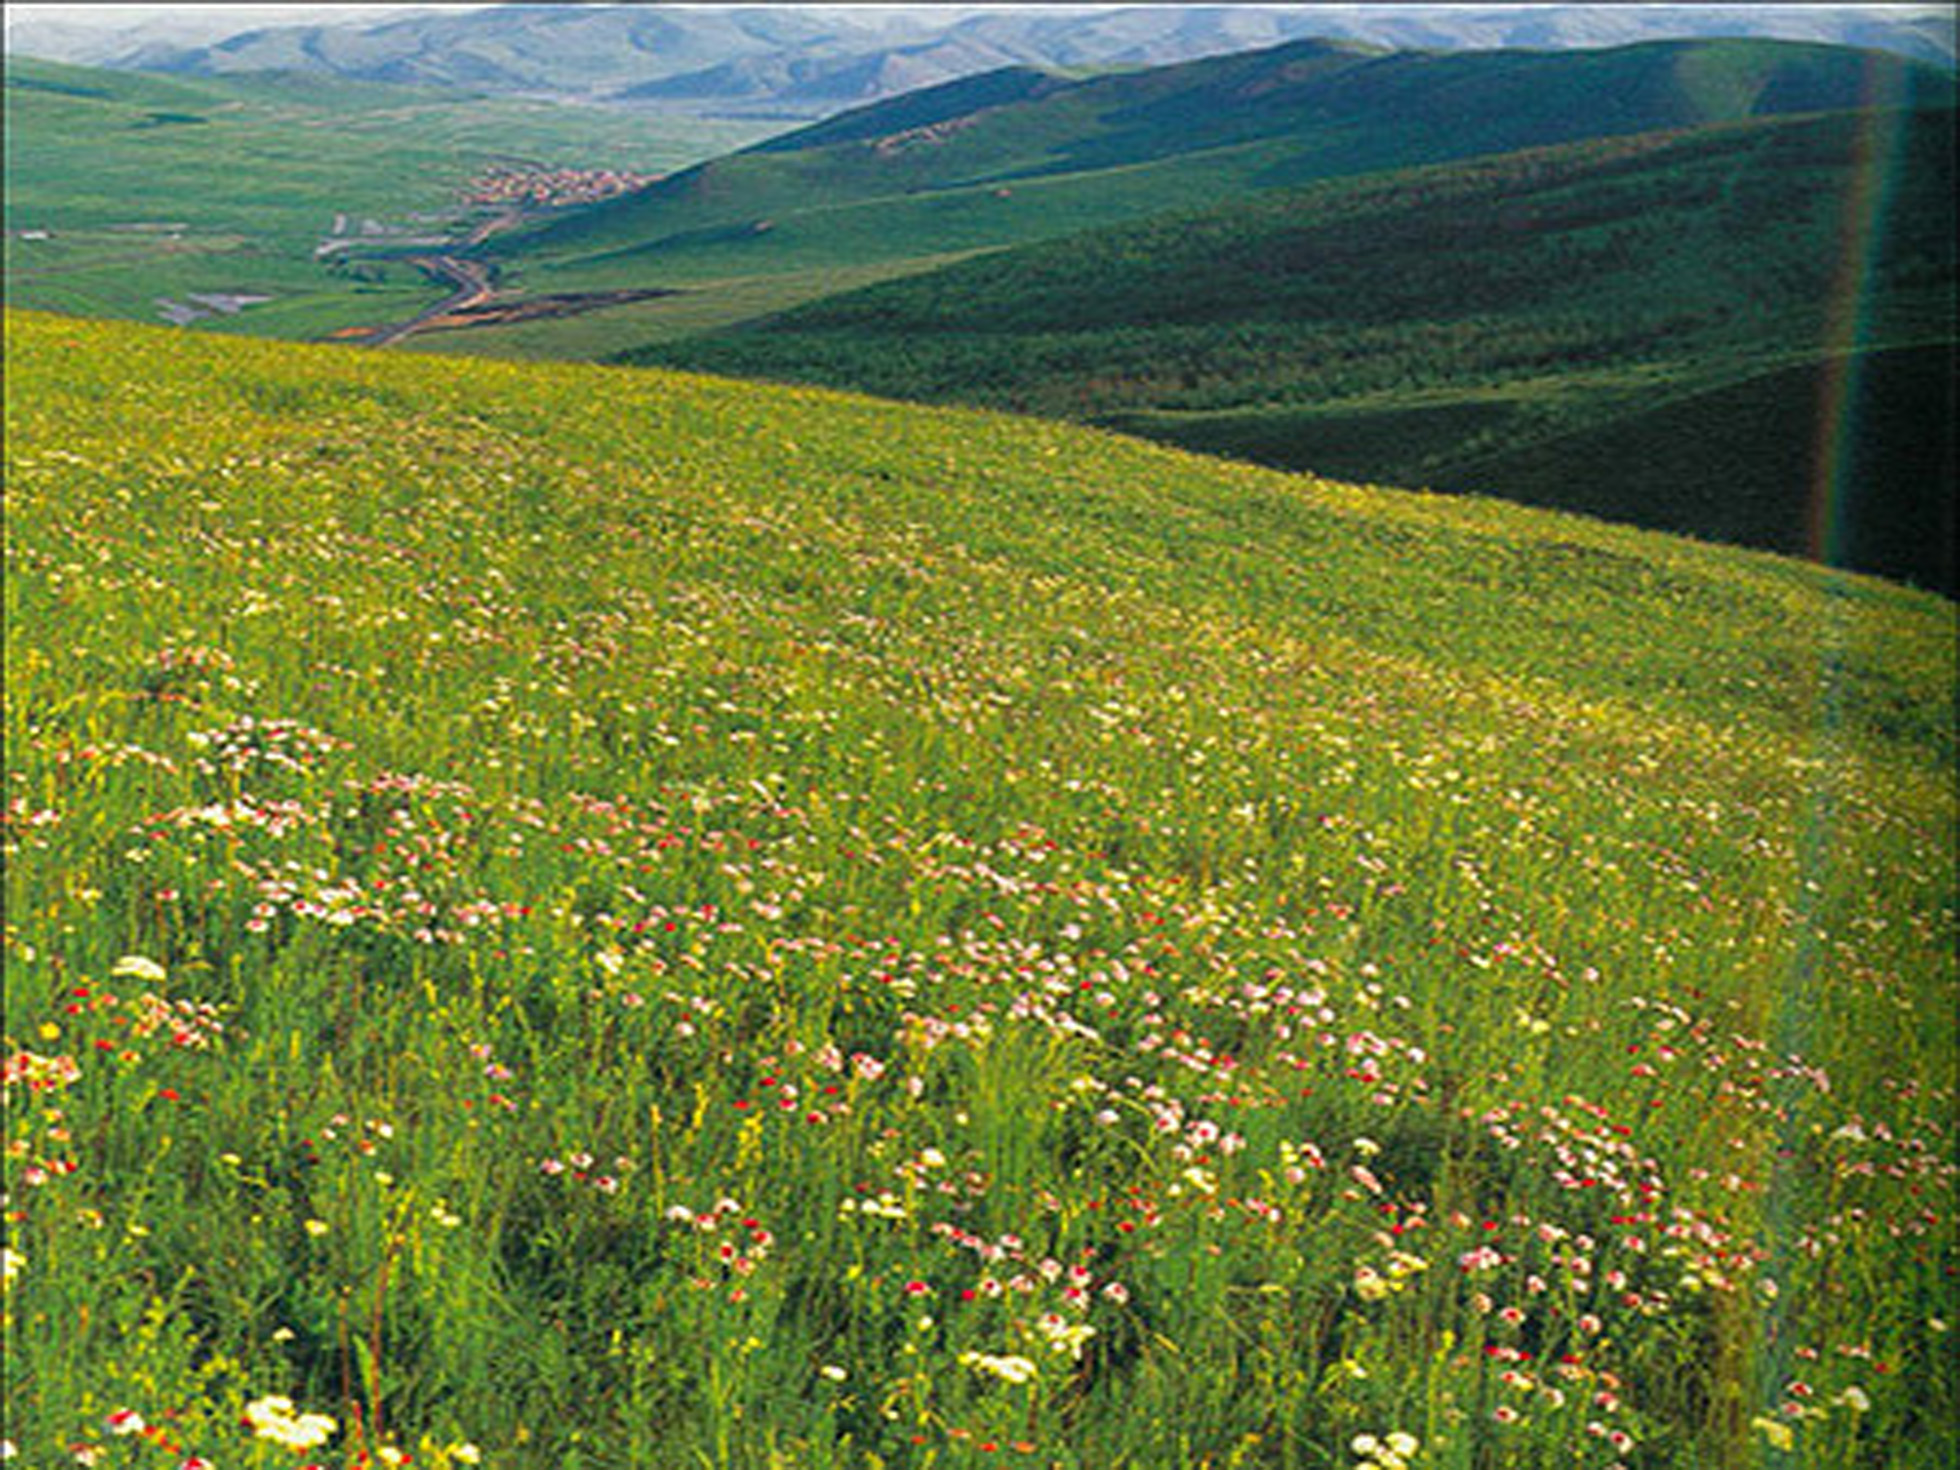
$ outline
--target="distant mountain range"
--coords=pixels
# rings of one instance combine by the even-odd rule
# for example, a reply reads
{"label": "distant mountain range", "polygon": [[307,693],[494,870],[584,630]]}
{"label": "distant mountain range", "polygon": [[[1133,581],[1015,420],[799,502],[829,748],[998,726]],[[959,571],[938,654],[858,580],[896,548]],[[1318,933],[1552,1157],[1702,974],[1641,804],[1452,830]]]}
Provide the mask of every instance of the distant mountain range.
{"label": "distant mountain range", "polygon": [[638,5],[564,4],[391,12],[378,18],[248,28],[218,39],[185,34],[194,17],[145,19],[118,48],[102,29],[29,18],[9,21],[8,50],[119,67],[197,74],[288,70],[366,80],[578,97],[699,112],[768,112],[808,117],[1010,65],[1074,68],[1153,66],[1316,37],[1403,48],[1455,49],[1599,47],[1667,37],[1758,36],[1864,46],[1951,66],[1955,23],[1948,7],[1543,5],[1499,7],[1363,6],[1154,6],[1096,10],[1040,6],[972,11],[757,5],[702,8]]}
{"label": "distant mountain range", "polygon": [[160,6],[119,6],[109,11],[73,6],[8,6],[5,15],[5,52],[76,65],[127,65],[127,59],[142,48],[185,51],[214,44],[247,31],[303,24],[311,25],[349,23],[367,27],[426,7],[349,4],[308,6],[248,4],[175,8]]}

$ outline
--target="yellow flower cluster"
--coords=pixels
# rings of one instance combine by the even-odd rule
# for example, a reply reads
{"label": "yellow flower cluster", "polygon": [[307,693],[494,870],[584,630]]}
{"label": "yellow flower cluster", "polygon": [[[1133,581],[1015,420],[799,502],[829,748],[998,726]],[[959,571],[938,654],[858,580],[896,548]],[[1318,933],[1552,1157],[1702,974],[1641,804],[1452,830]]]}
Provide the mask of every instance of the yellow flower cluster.
{"label": "yellow flower cluster", "polygon": [[986,1354],[974,1351],[968,1351],[961,1354],[958,1361],[963,1365],[999,1378],[1008,1383],[1017,1384],[1028,1382],[1036,1376],[1037,1366],[1026,1357]]}
{"label": "yellow flower cluster", "polygon": [[1407,1252],[1396,1251],[1390,1254],[1383,1271],[1378,1272],[1372,1267],[1364,1265],[1357,1268],[1354,1278],[1354,1290],[1365,1301],[1378,1301],[1393,1293],[1403,1290],[1409,1278],[1428,1268],[1428,1262]]}
{"label": "yellow flower cluster", "polygon": [[1087,1324],[1072,1324],[1058,1314],[1050,1313],[1037,1320],[1036,1326],[1042,1337],[1052,1351],[1079,1360],[1088,1341],[1095,1333],[1095,1329]]}

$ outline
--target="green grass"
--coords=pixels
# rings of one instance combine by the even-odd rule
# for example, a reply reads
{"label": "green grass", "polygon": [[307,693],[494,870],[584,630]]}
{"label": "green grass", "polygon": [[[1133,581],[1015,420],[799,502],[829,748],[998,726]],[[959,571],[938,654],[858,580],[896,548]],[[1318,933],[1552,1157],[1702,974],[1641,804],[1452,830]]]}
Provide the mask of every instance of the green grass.
{"label": "green grass", "polygon": [[[536,1467],[1060,1465],[1075,1470],[1348,1465],[1356,1436],[1414,1435],[1422,1466],[1944,1465],[1956,1451],[1954,606],[1886,583],[1474,498],[1420,496],[1224,464],[1074,427],[636,370],[435,361],[13,314],[8,320],[6,660],[7,1430],[22,1461],[291,1467],[408,1449],[420,1464]],[[326,1450],[281,1449],[267,1395],[335,1421]]]}
{"label": "green grass", "polygon": [[[696,281],[665,296],[596,310],[564,318],[423,334],[408,340],[412,350],[458,355],[530,359],[597,360],[614,354],[622,341],[645,343],[680,339],[764,318],[806,301],[943,265],[958,257],[937,256],[845,267]],[[526,278],[520,273],[500,279],[500,288],[526,290]]]}
{"label": "green grass", "polygon": [[[573,166],[663,171],[756,138],[767,125],[666,118],[444,91],[296,77],[165,78],[9,58],[7,69],[7,297],[11,304],[73,313],[155,320],[155,299],[204,290],[275,294],[281,305],[249,309],[241,325],[271,335],[304,335],[411,314],[443,293],[420,279],[380,302],[312,256],[340,214],[439,235],[458,217],[459,191],[493,158],[519,157]],[[142,222],[186,224],[179,241],[115,228]],[[10,238],[29,228],[53,232],[46,242]]]}

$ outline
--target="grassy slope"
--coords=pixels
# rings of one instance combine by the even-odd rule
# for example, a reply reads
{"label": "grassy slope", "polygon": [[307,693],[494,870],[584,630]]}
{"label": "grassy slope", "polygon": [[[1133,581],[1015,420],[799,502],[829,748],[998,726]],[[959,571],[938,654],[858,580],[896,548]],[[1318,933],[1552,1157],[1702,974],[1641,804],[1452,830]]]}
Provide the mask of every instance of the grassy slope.
{"label": "grassy slope", "polygon": [[1413,1433],[1442,1466],[1608,1464],[1624,1435],[1645,1465],[1745,1463],[1774,1425],[1809,1463],[1937,1464],[1954,1450],[1955,1362],[1931,1320],[1954,1321],[1954,609],[1889,585],[1482,500],[1409,496],[1218,463],[1064,426],[638,371],[448,363],[20,316],[8,320],[7,906],[9,1430],[27,1463],[55,1463],[120,1407],[220,1465],[290,1465],[236,1428],[244,1400],[277,1393],[337,1419],[346,1452],[391,1438],[441,1470],[466,1439],[500,1467],[980,1465],[1011,1456],[1083,1470],[1338,1460],[1354,1434]]}
{"label": "grassy slope", "polygon": [[[1845,329],[1843,283],[1854,264],[1862,269],[1858,344],[1867,348],[1950,339],[1954,300],[1952,113],[1838,114],[1581,144],[1317,186],[1008,251],[814,304],[738,330],[649,346],[626,359],[849,386],[896,397],[981,403],[1099,422],[1196,448],[1374,481],[1479,490],[1782,550],[1805,551],[1811,453],[1823,437],[1817,369]],[[1933,532],[1952,488],[1915,459],[1939,454],[1944,355],[1928,350],[1871,359],[1868,411],[1856,423],[1868,468],[1895,468],[1867,493],[1855,565],[1949,587]],[[1872,157],[1888,159],[1881,216],[1868,219]],[[1868,260],[1846,252],[1875,239]]]}
{"label": "grassy slope", "polygon": [[[8,58],[6,227],[51,229],[53,241],[8,241],[6,288],[11,303],[77,313],[154,319],[154,298],[198,291],[251,291],[281,298],[230,322],[235,328],[304,336],[337,325],[406,315],[440,294],[413,271],[395,271],[369,292],[322,269],[311,256],[338,213],[399,223],[415,211],[453,211],[458,190],[492,155],[530,157],[553,163],[664,170],[756,137],[756,125],[645,119],[594,109],[303,77],[166,78]],[[107,227],[142,221],[180,221],[190,226],[181,242],[147,239]]]}

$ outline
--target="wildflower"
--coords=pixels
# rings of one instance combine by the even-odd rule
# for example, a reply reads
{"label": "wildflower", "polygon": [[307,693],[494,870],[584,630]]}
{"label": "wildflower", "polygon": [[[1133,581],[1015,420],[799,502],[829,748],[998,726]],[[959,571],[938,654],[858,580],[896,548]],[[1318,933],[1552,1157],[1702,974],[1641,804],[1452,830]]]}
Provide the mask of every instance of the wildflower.
{"label": "wildflower", "polygon": [[1361,1462],[1360,1470],[1406,1470],[1410,1459],[1418,1452],[1421,1443],[1413,1436],[1399,1429],[1379,1438],[1370,1434],[1356,1435],[1349,1447]]}
{"label": "wildflower", "polygon": [[143,956],[130,955],[121,958],[111,967],[111,976],[135,978],[150,983],[160,983],[167,979],[167,973],[162,966]]}
{"label": "wildflower", "polygon": [[1787,1452],[1794,1447],[1794,1435],[1788,1426],[1776,1420],[1760,1415],[1751,1419],[1751,1427],[1761,1431],[1767,1441],[1773,1448]]}
{"label": "wildflower", "polygon": [[325,1222],[316,1218],[310,1218],[303,1223],[303,1228],[308,1235],[315,1238],[323,1236],[329,1232],[330,1226]]}
{"label": "wildflower", "polygon": [[1388,1261],[1388,1275],[1391,1281],[1398,1285],[1409,1276],[1428,1269],[1428,1263],[1423,1259],[1410,1253],[1398,1251],[1391,1254]]}
{"label": "wildflower", "polygon": [[480,1463],[481,1457],[480,1449],[473,1443],[465,1442],[449,1447],[448,1453],[451,1460],[458,1463],[473,1465]]}
{"label": "wildflower", "polygon": [[258,1436],[294,1449],[310,1449],[322,1444],[337,1431],[337,1425],[331,1417],[319,1414],[295,1414],[292,1400],[283,1396],[268,1396],[247,1403],[244,1413],[244,1423]]}
{"label": "wildflower", "polygon": [[1037,1327],[1052,1350],[1079,1360],[1089,1338],[1095,1334],[1095,1329],[1085,1324],[1071,1324],[1058,1315],[1050,1313],[1037,1320]]}
{"label": "wildflower", "polygon": [[847,1370],[841,1366],[833,1365],[824,1365],[819,1371],[821,1376],[833,1382],[844,1382],[848,1376]]}
{"label": "wildflower", "polygon": [[1008,1383],[1017,1384],[1028,1382],[1037,1375],[1036,1365],[1026,1357],[994,1355],[968,1351],[962,1353],[958,1360],[960,1364],[999,1378]]}
{"label": "wildflower", "polygon": [[106,1416],[106,1426],[112,1435],[121,1436],[140,1434],[147,1428],[146,1422],[136,1411],[124,1408],[113,1411]]}

